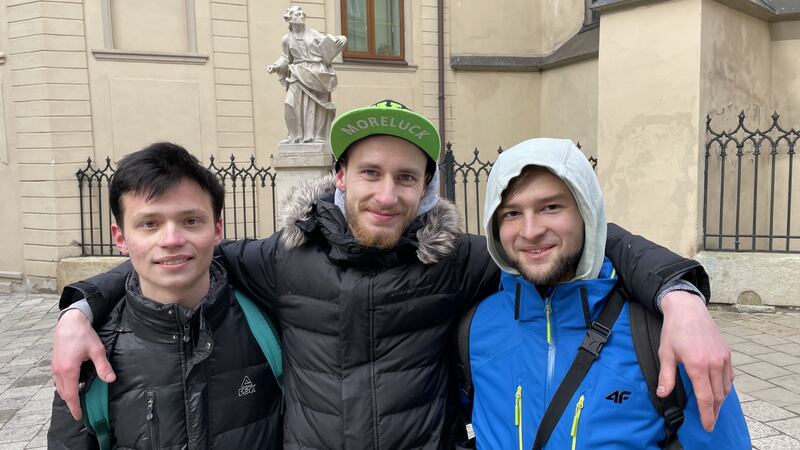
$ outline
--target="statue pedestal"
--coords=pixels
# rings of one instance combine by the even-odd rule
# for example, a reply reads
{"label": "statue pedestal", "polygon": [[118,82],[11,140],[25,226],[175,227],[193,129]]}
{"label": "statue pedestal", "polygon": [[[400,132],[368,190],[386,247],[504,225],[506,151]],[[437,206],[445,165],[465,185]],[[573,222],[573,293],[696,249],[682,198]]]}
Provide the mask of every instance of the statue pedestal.
{"label": "statue pedestal", "polygon": [[329,143],[306,143],[302,144],[286,143],[279,144],[277,156],[272,156],[272,166],[276,172],[276,199],[280,209],[288,192],[299,183],[329,174],[333,171],[333,159]]}

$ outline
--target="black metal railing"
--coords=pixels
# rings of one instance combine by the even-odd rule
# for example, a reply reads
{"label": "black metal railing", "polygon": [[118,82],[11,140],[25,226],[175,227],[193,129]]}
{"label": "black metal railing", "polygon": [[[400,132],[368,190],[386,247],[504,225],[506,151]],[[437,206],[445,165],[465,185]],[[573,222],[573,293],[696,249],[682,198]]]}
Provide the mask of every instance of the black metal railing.
{"label": "black metal railing", "polygon": [[[228,162],[219,165],[212,155],[208,168],[220,179],[225,188],[226,196],[223,212],[224,236],[229,239],[250,238],[271,234],[276,228],[275,172],[269,167],[256,166],[255,157],[251,156],[248,165],[238,165],[232,154]],[[110,237],[110,228],[114,218],[108,206],[108,186],[115,173],[110,158],[106,158],[104,168],[95,167],[93,161],[89,157],[86,167],[76,171],[79,189],[81,240],[80,244],[82,256],[113,256],[120,255]],[[260,214],[271,215],[271,220],[263,218]],[[259,224],[264,224],[266,229],[259,229]]]}
{"label": "black metal railing", "polygon": [[[267,236],[277,229],[275,188],[276,184],[276,173],[269,167],[256,167],[254,156],[250,158],[249,165],[239,166],[233,156],[223,165],[218,165],[212,156],[208,167],[222,181],[226,191],[226,206],[223,212],[224,236],[229,239],[261,237]],[[108,204],[108,184],[116,171],[107,157],[102,168],[95,167],[94,162],[88,158],[86,167],[76,172],[79,187],[81,242],[82,256],[113,256],[120,255],[110,237],[110,227],[114,220]],[[466,232],[482,234],[481,218],[485,183],[494,161],[481,161],[477,147],[473,152],[473,158],[467,162],[456,162],[451,143],[447,143],[443,160],[439,165],[443,196],[456,203],[462,213]],[[263,214],[271,215],[271,223],[259,230],[259,223],[264,223]],[[588,157],[595,168],[597,161],[596,157]],[[498,147],[497,154],[504,150]]]}
{"label": "black metal railing", "polygon": [[[465,231],[482,235],[481,215],[483,211],[485,183],[492,168],[494,161],[484,161],[480,158],[478,148],[473,149],[473,158],[468,162],[456,162],[452,148],[452,144],[448,142],[445,147],[445,152],[443,160],[439,165],[443,196],[458,205],[462,214]],[[596,157],[592,156],[587,158],[595,169],[598,161]],[[502,147],[498,147],[497,154],[503,153]],[[576,145],[581,148],[580,142]]]}
{"label": "black metal railing", "polygon": [[777,112],[771,116],[771,121],[763,131],[757,127],[754,131],[745,124],[747,117],[742,111],[738,116],[738,124],[730,130],[718,132],[712,128],[712,119],[708,115],[706,122],[707,141],[705,147],[703,211],[703,249],[718,251],[751,252],[761,251],[770,252],[800,253],[800,202],[794,194],[797,189],[793,171],[794,167],[795,149],[800,133],[793,128],[787,130],[780,125]]}

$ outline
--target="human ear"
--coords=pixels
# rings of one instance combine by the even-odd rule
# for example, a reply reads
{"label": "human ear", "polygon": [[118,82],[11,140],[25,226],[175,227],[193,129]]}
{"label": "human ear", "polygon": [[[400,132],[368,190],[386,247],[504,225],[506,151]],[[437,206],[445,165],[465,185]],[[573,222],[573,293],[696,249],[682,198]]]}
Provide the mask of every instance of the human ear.
{"label": "human ear", "polygon": [[128,255],[128,248],[124,236],[122,228],[115,224],[111,224],[111,231],[112,237],[116,246],[120,252],[124,255]]}
{"label": "human ear", "polygon": [[346,190],[345,178],[346,174],[346,167],[341,164],[336,173],[335,178],[335,184],[338,190],[345,192]]}

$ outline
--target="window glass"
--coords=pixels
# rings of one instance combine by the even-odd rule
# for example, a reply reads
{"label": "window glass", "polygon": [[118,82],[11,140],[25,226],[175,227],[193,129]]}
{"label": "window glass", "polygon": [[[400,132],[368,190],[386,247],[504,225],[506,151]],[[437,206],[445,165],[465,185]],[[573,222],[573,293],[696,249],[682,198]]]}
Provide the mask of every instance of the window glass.
{"label": "window glass", "polygon": [[387,0],[375,0],[375,47],[376,53],[383,55],[400,56],[400,20],[399,1]]}
{"label": "window glass", "polygon": [[368,39],[368,15],[367,0],[347,0],[347,35],[348,41],[347,46],[350,51],[369,52]]}
{"label": "window glass", "polygon": [[347,36],[348,42],[343,54],[344,59],[355,59],[385,61],[404,62],[404,5],[404,0],[341,0],[342,12],[341,16],[343,33]]}

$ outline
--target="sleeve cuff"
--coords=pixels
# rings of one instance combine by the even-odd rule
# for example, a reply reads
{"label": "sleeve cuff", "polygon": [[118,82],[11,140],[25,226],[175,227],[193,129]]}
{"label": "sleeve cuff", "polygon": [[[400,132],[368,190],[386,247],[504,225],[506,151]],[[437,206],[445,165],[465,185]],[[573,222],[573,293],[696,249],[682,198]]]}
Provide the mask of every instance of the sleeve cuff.
{"label": "sleeve cuff", "polygon": [[90,306],[87,300],[84,298],[74,303],[68,307],[64,309],[59,313],[58,320],[69,310],[78,310],[82,312],[87,318],[92,325],[93,323],[93,314]]}
{"label": "sleeve cuff", "polygon": [[670,292],[679,290],[689,292],[696,295],[706,304],[707,300],[700,290],[691,283],[681,278],[670,283],[658,292],[656,299],[656,304],[658,311],[663,313],[662,306],[662,302],[665,296]]}

